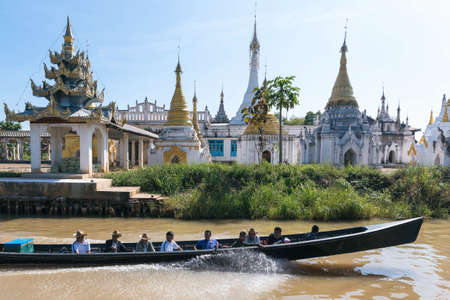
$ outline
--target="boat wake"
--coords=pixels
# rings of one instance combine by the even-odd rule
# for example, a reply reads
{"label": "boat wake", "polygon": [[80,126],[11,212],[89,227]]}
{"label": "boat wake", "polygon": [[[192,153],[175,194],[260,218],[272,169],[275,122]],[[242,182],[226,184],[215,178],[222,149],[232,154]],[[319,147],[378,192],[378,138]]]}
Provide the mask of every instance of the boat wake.
{"label": "boat wake", "polygon": [[271,258],[260,252],[252,251],[238,251],[233,253],[229,252],[212,255],[206,255],[195,258],[185,262],[170,264],[170,267],[178,268],[195,271],[202,271],[206,270],[211,271],[250,273],[284,273],[286,270],[286,260],[279,260]]}

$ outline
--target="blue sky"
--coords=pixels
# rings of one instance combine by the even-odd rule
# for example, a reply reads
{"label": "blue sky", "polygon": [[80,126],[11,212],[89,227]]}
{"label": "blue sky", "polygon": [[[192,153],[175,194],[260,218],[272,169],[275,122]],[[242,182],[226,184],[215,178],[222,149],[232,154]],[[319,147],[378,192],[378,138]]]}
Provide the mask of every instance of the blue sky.
{"label": "blue sky", "polygon": [[[0,2],[0,35],[3,41],[0,50],[0,100],[16,110],[23,110],[25,101],[30,101],[36,105],[45,105],[46,101],[32,96],[29,81],[30,76],[36,83],[44,79],[42,62],[49,64],[48,49],[60,50],[67,14],[71,19],[76,47],[85,49],[87,44],[95,79],[99,80],[99,87],[106,87],[106,103],[114,99],[122,109],[147,97],[169,106],[175,83],[174,71],[177,57],[177,45],[181,45],[182,82],[185,95],[190,105],[193,94],[193,81],[197,80],[197,93],[201,110],[206,104],[214,115],[218,110],[221,82],[224,82],[225,106],[229,118],[233,116],[241,102],[248,82],[248,48],[252,33],[254,1],[235,0],[215,1],[11,1]],[[366,109],[369,115],[375,116],[384,83],[391,114],[401,102],[403,120],[408,113],[410,122],[414,127],[424,128],[429,118],[430,110],[439,111],[443,92],[450,94],[450,81],[448,77],[450,62],[450,42],[448,36],[450,25],[450,5],[447,1],[385,0],[297,1],[277,1],[259,0],[257,6],[258,35],[261,45],[260,81],[267,61],[269,78],[279,75],[296,75],[296,83],[301,89],[301,104],[291,114],[302,116],[307,110],[322,111],[330,95],[339,66],[339,49],[343,41],[345,20],[349,17],[348,42],[348,70],[355,94],[361,109]],[[3,108],[0,117],[4,119]]]}

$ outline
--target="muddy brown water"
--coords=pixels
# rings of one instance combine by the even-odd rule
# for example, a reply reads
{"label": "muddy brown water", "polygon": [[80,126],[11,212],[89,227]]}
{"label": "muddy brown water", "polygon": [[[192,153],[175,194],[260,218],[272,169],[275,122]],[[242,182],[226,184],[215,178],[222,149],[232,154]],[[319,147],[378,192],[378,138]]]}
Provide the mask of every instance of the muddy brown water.
{"label": "muddy brown water", "polygon": [[[291,262],[270,259],[260,254],[249,254],[243,257],[222,256],[201,258],[182,263],[121,266],[70,268],[0,268],[0,299],[247,299],[450,299],[450,220],[425,221],[416,243],[401,246],[349,254]],[[115,228],[123,233],[122,241],[136,242],[140,233],[147,232],[154,241],[161,241],[167,229],[174,231],[176,240],[200,239],[205,228],[211,229],[216,238],[235,237],[239,231],[253,227],[262,235],[269,234],[275,225],[280,225],[286,234],[309,231],[312,222],[234,220],[212,221],[181,221],[170,219],[117,219],[71,218],[67,219],[22,218],[0,220],[0,243],[19,237],[34,237],[36,243],[72,243],[72,234],[77,228],[86,231],[91,242],[104,241]],[[360,222],[318,223],[322,230],[328,230],[384,222],[384,220],[372,220]]]}

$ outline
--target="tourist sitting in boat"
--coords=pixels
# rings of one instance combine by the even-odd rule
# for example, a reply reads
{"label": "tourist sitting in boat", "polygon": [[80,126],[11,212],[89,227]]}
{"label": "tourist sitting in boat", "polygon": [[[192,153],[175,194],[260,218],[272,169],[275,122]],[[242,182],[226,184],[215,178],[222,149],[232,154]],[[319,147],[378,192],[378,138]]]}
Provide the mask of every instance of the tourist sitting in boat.
{"label": "tourist sitting in boat", "polygon": [[282,231],[281,227],[278,227],[278,226],[274,228],[274,232],[269,235],[267,242],[268,245],[270,245],[284,243],[285,241],[284,237],[281,235]]}
{"label": "tourist sitting in boat", "polygon": [[173,240],[174,238],[174,234],[172,231],[168,231],[166,234],[166,239],[161,245],[160,252],[172,252],[176,250],[177,251],[182,251],[182,248]]}
{"label": "tourist sitting in boat", "polygon": [[148,235],[145,233],[144,233],[140,236],[140,240],[136,245],[136,252],[155,252],[155,250],[152,243],[149,240]]}
{"label": "tourist sitting in boat", "polygon": [[78,230],[74,235],[76,238],[75,242],[72,245],[72,253],[77,254],[86,254],[90,253],[91,249],[90,250],[90,245],[89,241],[85,239],[85,236],[87,236],[87,234],[80,230]]}
{"label": "tourist sitting in boat", "polygon": [[211,232],[210,230],[206,230],[204,233],[204,235],[205,239],[198,241],[194,247],[195,250],[201,250],[214,249],[218,249],[220,245],[218,241],[214,239],[211,239]]}
{"label": "tourist sitting in boat", "polygon": [[311,231],[312,232],[307,233],[304,238],[304,240],[312,240],[317,239],[317,234],[319,231],[319,227],[317,225],[313,225]]}
{"label": "tourist sitting in boat", "polygon": [[130,250],[125,247],[122,243],[122,242],[117,239],[122,236],[120,232],[116,230],[112,233],[112,239],[106,241],[105,246],[105,252],[129,252]]}
{"label": "tourist sitting in boat", "polygon": [[[246,235],[245,231],[241,231],[240,233],[239,231],[239,237],[237,241],[236,241],[232,244],[231,245],[232,248],[243,247],[245,247],[246,246],[245,241],[246,236],[247,238],[247,233]],[[225,245],[222,247],[227,248]]]}
{"label": "tourist sitting in boat", "polygon": [[245,240],[245,244],[252,245],[259,245],[260,243],[260,239],[258,235],[257,237],[256,230],[255,232],[254,228],[250,228],[250,229],[247,236]]}

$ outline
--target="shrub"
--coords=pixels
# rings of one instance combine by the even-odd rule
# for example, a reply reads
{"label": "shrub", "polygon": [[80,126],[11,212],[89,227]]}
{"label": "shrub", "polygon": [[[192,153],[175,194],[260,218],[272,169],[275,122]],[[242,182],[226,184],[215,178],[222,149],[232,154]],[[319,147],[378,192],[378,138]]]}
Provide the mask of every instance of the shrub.
{"label": "shrub", "polygon": [[447,217],[450,205],[450,173],[449,168],[405,168],[388,175],[379,170],[366,167],[355,167],[337,168],[330,165],[305,165],[301,166],[289,165],[274,166],[268,163],[256,165],[195,164],[191,165],[176,164],[156,166],[107,174],[106,178],[112,178],[114,185],[127,185],[140,186],[143,191],[170,196],[169,204],[174,211],[174,217],[188,219],[215,218],[252,218],[324,220],[349,220],[369,218],[375,216],[379,217],[398,218],[421,215],[436,217]]}
{"label": "shrub", "polygon": [[64,158],[59,161],[59,162],[52,165],[51,169],[51,173],[79,173],[80,171],[80,162],[79,158]]}

